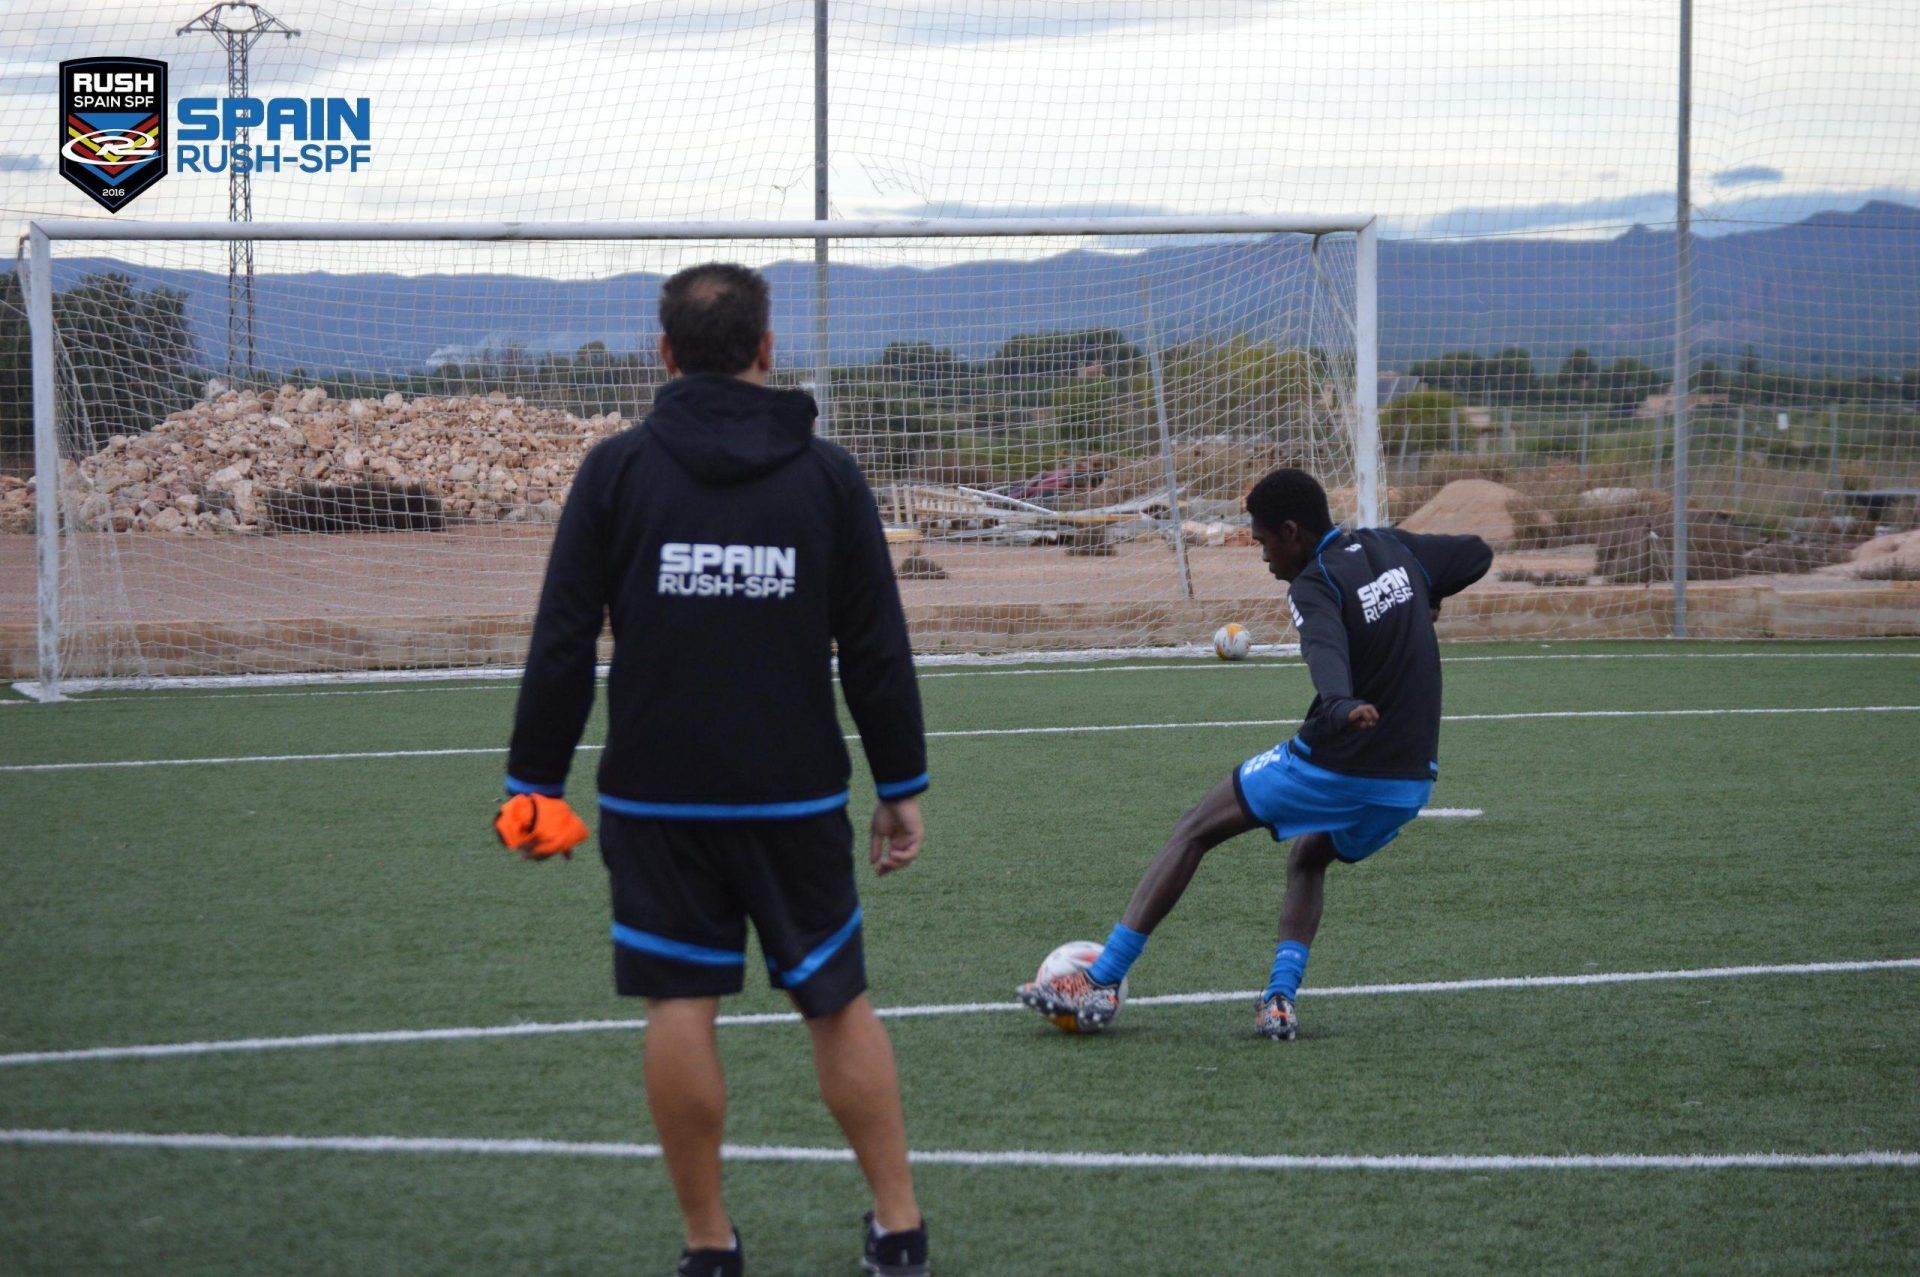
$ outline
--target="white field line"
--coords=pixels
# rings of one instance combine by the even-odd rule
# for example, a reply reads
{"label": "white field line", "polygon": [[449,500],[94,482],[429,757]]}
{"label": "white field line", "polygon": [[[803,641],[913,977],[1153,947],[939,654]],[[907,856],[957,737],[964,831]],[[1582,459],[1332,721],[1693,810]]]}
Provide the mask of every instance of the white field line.
{"label": "white field line", "polygon": [[[494,746],[320,753],[115,760],[0,765],[0,774],[157,767],[499,755],[506,751]],[[1575,719],[1652,718],[1920,712],[1920,705],[1867,705],[1851,706],[1621,710],[1576,710],[1444,715],[1443,723]],[[1270,719],[1208,720],[1156,723],[1102,724],[928,731],[927,739],[1039,736],[1169,730],[1297,726],[1298,718]],[[596,744],[582,744],[579,752],[595,752],[604,747]],[[846,735],[844,741],[857,741],[858,736]]]}
{"label": "white field line", "polygon": [[[644,1017],[406,1030],[373,1031],[100,1047],[0,1055],[0,1066],[11,1066],[406,1043],[557,1035],[644,1029]],[[1920,969],[1920,957],[1911,958],[1471,979],[1304,988],[1304,999],[1565,987]],[[879,1007],[880,1018],[897,1019],[1020,1011],[1019,1002],[1004,1001]],[[1128,1006],[1195,1005],[1255,1000],[1257,990],[1152,995],[1128,999]],[[802,1018],[794,1012],[718,1015],[715,1023],[724,1027],[798,1024]]]}
{"label": "white field line", "polygon": [[[167,697],[172,700],[300,698],[407,694],[423,692],[488,692],[517,690],[519,676],[518,668],[499,667],[386,674],[374,671],[330,675],[308,674],[215,677],[160,680],[144,691],[115,695],[93,695],[72,684],[76,695],[70,704],[94,704],[157,699],[151,693],[178,689],[303,687],[331,683],[350,684],[328,690],[270,691],[229,691]],[[1304,670],[1296,643],[1256,646],[1254,660],[1237,663],[1191,659],[1212,654],[1209,648],[1140,649],[1127,651],[1121,656],[1165,658],[1156,664],[1020,668],[984,667],[933,671],[931,667],[951,663],[952,657],[924,656],[916,659],[920,679],[1110,674],[1114,673],[1216,671],[1234,669]],[[1760,660],[1920,660],[1920,651],[1840,651],[1726,652],[1674,651],[1670,652],[1503,654],[1443,657],[1443,664],[1561,661]],[[37,684],[27,681],[11,685],[23,699],[0,700],[0,706],[33,704]],[[992,658],[1025,665],[1037,660],[1030,654]],[[1086,653],[1070,653],[1062,663],[1089,660]],[[376,682],[393,682],[396,686],[364,686]],[[598,666],[597,675],[604,681],[606,669]]]}
{"label": "white field line", "polygon": [[[908,1156],[916,1165],[1063,1169],[1468,1172],[1555,1170],[1664,1170],[1920,1168],[1920,1152],[1777,1153],[1430,1155],[1335,1155],[1067,1152],[1023,1150],[914,1150]],[[0,1129],[0,1145],[262,1152],[308,1152],[573,1157],[653,1160],[662,1155],[658,1144],[456,1137],[238,1135],[29,1129]],[[851,1163],[851,1150],[841,1147],[724,1144],[721,1157],[734,1162]]]}

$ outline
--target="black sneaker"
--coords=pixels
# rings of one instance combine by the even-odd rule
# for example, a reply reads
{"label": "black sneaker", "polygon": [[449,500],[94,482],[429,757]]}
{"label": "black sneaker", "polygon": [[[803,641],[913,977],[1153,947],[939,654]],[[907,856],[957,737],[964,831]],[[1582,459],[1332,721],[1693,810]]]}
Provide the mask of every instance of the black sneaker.
{"label": "black sneaker", "polygon": [[682,1249],[675,1271],[675,1277],[744,1277],[744,1254],[737,1229],[733,1239],[734,1244],[731,1250],[704,1249],[698,1250]]}
{"label": "black sneaker", "polygon": [[865,1218],[865,1240],[862,1269],[870,1277],[926,1277],[930,1274],[928,1237],[924,1219],[918,1228],[887,1233],[884,1237],[875,1236],[874,1215],[870,1211]]}

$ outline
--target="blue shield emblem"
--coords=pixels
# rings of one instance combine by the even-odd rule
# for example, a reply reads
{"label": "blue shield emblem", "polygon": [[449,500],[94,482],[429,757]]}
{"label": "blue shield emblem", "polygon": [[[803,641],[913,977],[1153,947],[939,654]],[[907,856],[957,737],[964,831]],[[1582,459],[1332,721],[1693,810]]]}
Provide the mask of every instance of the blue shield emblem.
{"label": "blue shield emblem", "polygon": [[158,60],[129,58],[81,58],[60,63],[58,172],[107,211],[116,213],[167,173],[167,63]]}

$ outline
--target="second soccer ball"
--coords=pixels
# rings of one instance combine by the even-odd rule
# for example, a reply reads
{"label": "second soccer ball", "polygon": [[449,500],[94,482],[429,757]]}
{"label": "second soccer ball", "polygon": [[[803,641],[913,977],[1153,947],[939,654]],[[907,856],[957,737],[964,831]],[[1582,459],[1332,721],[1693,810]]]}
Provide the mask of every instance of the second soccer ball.
{"label": "second soccer ball", "polygon": [[1240,660],[1250,654],[1253,640],[1249,631],[1237,623],[1229,623],[1216,630],[1213,641],[1216,654],[1221,660]]}

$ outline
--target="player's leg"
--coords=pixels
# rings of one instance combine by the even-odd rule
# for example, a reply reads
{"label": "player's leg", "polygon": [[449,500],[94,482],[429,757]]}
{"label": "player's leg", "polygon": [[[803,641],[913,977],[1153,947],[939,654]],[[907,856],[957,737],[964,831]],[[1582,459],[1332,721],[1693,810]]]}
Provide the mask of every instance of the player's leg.
{"label": "player's leg", "polygon": [[1275,1040],[1289,1040],[1297,1036],[1298,1022],[1293,1003],[1306,968],[1310,946],[1318,930],[1323,910],[1325,873],[1338,857],[1332,835],[1313,832],[1296,838],[1290,848],[1287,866],[1287,883],[1280,914],[1279,941],[1257,1017],[1257,1028],[1262,1035]]}
{"label": "player's leg", "polygon": [[742,989],[746,920],[720,871],[731,848],[726,828],[626,817],[603,809],[600,826],[601,853],[610,875],[615,983],[619,994],[647,999],[648,1025],[643,1048],[646,1091],[668,1174],[683,1214],[687,1249],[681,1259],[701,1275],[738,1270],[737,1239],[722,1201],[720,1151],[727,1096],[713,1029],[719,998]]}
{"label": "player's leg", "polygon": [[1279,937],[1282,943],[1291,942],[1310,947],[1320,925],[1324,904],[1325,871],[1338,859],[1333,835],[1325,833],[1311,833],[1294,839],[1288,855],[1286,888],[1280,912]]}
{"label": "player's leg", "polygon": [[1150,935],[1181,898],[1205,855],[1218,845],[1258,826],[1238,797],[1233,777],[1223,780],[1178,820],[1171,834],[1143,876],[1122,917],[1122,925],[1143,936]]}
{"label": "player's leg", "polygon": [[864,993],[836,1012],[807,1019],[822,1097],[846,1137],[873,1192],[875,1223],[887,1233],[915,1229],[922,1224],[907,1158],[907,1142],[896,1066],[889,1037]]}
{"label": "player's leg", "polygon": [[1171,834],[1142,877],[1122,917],[1109,936],[1099,958],[1086,972],[1071,972],[1057,979],[1024,983],[1016,992],[1024,1003],[1049,1016],[1074,1014],[1083,1032],[1101,1029],[1118,1013],[1118,986],[1142,951],[1149,936],[1181,898],[1205,855],[1214,847],[1259,825],[1243,804],[1232,776],[1219,783],[1177,822]]}
{"label": "player's leg", "polygon": [[713,1030],[718,998],[648,999],[648,1022],[644,1046],[644,1072],[647,1097],[666,1168],[684,1219],[687,1250],[729,1250],[735,1245],[733,1229],[722,1199],[721,1147],[726,1101],[725,1083]]}
{"label": "player's leg", "polygon": [[869,1184],[874,1202],[865,1248],[867,1271],[894,1277],[912,1277],[927,1270],[927,1238],[913,1188],[896,1063],[888,1035],[867,998],[861,910],[855,885],[852,830],[843,811],[799,820],[756,825],[755,839],[730,862],[734,882],[747,907],[767,958],[771,982],[788,993],[808,1027],[822,1098],[846,1137]]}

